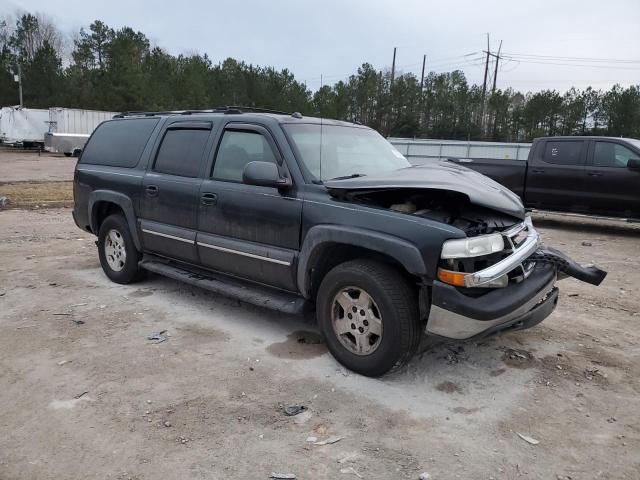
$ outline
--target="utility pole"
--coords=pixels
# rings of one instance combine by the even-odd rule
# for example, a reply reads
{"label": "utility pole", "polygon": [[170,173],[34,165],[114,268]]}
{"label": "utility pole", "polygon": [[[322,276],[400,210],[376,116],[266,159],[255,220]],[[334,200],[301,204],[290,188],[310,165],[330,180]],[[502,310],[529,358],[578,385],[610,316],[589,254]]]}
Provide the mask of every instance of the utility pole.
{"label": "utility pole", "polygon": [[23,105],[23,100],[22,81],[21,66],[18,62],[17,69],[18,73],[16,82],[17,81],[19,85],[19,104],[22,109]]}
{"label": "utility pole", "polygon": [[487,33],[487,43],[486,58],[484,76],[482,94],[482,102],[480,114],[480,126],[481,134],[483,133],[485,101],[488,70],[490,51],[489,37],[489,33]]}
{"label": "utility pole", "polygon": [[423,121],[424,111],[423,113],[424,95],[424,78],[426,62],[426,54],[424,54],[423,57],[422,68],[420,88],[420,107],[419,120],[419,124],[422,125]]}
{"label": "utility pole", "polygon": [[500,54],[502,42],[502,40],[501,39],[499,48],[497,56],[492,54],[495,58],[496,59],[495,64],[495,68],[493,81],[492,96],[495,92],[496,88],[497,75],[498,71],[498,66],[500,58]]}
{"label": "utility pole", "polygon": [[397,47],[394,47],[393,54],[392,68],[391,73],[390,86],[392,86],[394,81],[395,74],[396,54]]}

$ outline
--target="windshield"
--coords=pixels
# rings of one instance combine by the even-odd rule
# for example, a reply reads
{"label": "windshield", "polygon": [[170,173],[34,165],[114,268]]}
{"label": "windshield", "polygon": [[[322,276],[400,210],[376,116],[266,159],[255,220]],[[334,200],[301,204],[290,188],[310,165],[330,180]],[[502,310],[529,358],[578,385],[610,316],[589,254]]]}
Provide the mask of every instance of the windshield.
{"label": "windshield", "polygon": [[284,128],[295,145],[308,172],[317,180],[323,181],[343,177],[384,174],[394,170],[411,166],[406,158],[379,134],[372,129],[343,126],[312,124],[284,124]]}
{"label": "windshield", "polygon": [[640,150],[640,140],[637,139],[625,138],[626,142],[627,141],[637,148],[639,148]]}

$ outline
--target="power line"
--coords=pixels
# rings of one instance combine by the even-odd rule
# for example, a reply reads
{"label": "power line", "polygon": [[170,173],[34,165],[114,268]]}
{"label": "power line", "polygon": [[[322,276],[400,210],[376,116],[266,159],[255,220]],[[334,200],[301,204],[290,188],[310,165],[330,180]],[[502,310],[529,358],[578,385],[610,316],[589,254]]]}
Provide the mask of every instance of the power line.
{"label": "power line", "polygon": [[509,53],[505,53],[504,56],[519,57],[523,57],[535,59],[542,59],[570,61],[600,62],[613,63],[640,63],[640,60],[622,59],[604,58],[582,57],[558,56],[527,54]]}
{"label": "power line", "polygon": [[520,58],[516,58],[512,56],[508,56],[505,54],[502,58],[506,58],[523,63],[534,64],[546,65],[563,66],[570,67],[593,68],[618,69],[616,70],[640,70],[640,66],[636,67],[624,66],[611,65],[593,64],[595,65],[586,64],[568,63],[552,61],[542,61],[532,60]]}

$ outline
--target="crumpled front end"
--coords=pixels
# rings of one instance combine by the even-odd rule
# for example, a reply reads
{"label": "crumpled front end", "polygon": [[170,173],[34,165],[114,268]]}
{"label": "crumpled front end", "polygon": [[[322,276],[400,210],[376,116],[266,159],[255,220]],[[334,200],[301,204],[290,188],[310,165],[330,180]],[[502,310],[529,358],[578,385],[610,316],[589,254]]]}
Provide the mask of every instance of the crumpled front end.
{"label": "crumpled front end", "polygon": [[543,247],[538,233],[533,226],[529,216],[524,221],[502,232],[445,242],[443,247],[438,275],[431,288],[431,305],[426,329],[429,334],[456,339],[466,339],[506,330],[528,328],[538,323],[551,314],[557,302],[558,290],[555,284],[557,280],[569,276],[598,286],[605,278],[606,272],[594,266],[582,266],[557,250]]}

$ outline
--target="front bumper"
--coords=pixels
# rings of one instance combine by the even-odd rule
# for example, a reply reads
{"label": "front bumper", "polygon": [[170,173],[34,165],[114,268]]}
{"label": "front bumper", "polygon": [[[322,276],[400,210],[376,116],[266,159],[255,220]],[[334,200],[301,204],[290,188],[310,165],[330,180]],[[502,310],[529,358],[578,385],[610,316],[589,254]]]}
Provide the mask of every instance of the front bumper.
{"label": "front bumper", "polygon": [[556,268],[549,264],[538,264],[526,280],[516,284],[512,284],[504,288],[496,289],[477,297],[469,296],[461,292],[457,288],[435,280],[432,286],[431,305],[426,330],[427,334],[459,340],[467,339],[509,328],[514,329],[526,328],[535,325],[552,313],[557,302],[558,291],[555,287],[556,277]]}

